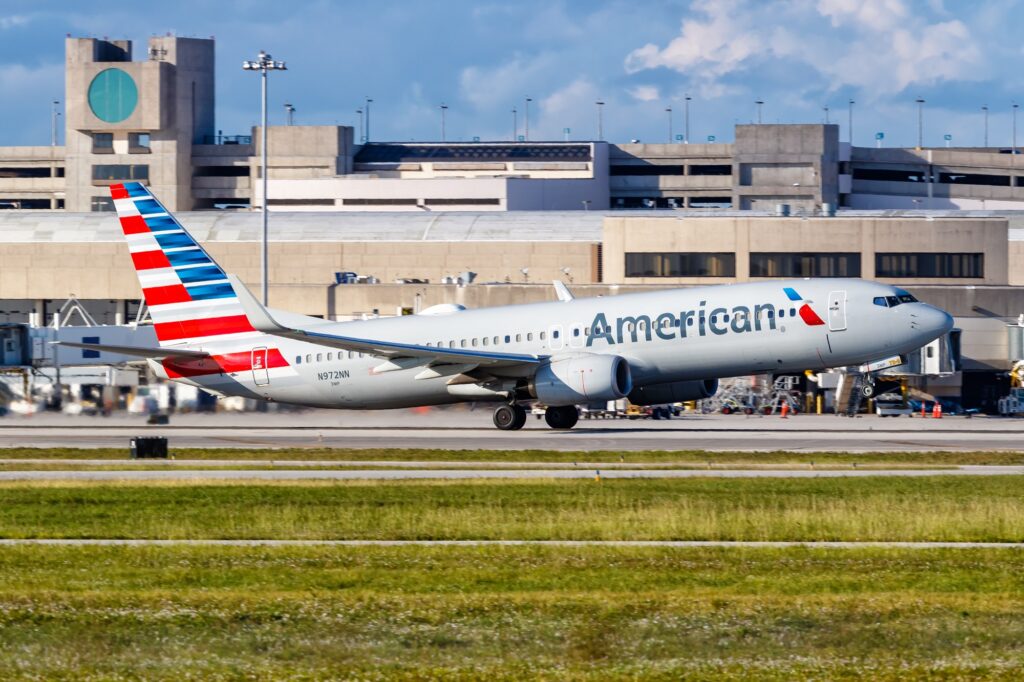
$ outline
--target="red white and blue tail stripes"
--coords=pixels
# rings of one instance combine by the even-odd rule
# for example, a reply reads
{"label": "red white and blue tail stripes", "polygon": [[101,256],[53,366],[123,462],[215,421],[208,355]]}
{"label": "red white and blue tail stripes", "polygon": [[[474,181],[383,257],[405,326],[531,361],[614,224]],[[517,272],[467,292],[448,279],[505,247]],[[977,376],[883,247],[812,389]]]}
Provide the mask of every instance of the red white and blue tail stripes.
{"label": "red white and blue tail stripes", "polygon": [[183,227],[141,183],[130,182],[112,185],[110,190],[141,286],[154,323],[157,337],[162,345],[233,338],[260,337],[249,322],[224,272]]}

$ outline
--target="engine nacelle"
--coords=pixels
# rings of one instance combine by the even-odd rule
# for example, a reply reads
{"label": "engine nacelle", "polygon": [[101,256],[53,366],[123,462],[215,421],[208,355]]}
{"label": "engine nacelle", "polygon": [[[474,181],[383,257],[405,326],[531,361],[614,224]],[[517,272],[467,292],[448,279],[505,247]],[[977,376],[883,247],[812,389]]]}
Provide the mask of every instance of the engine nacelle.
{"label": "engine nacelle", "polygon": [[538,369],[529,386],[530,394],[546,406],[574,405],[592,402],[615,400],[625,397],[633,389],[630,367],[626,360],[617,355],[578,354],[556,359]]}
{"label": "engine nacelle", "polygon": [[700,380],[648,385],[634,388],[628,395],[630,402],[637,405],[650,405],[665,404],[705,399],[714,396],[718,389],[718,379],[711,380]]}

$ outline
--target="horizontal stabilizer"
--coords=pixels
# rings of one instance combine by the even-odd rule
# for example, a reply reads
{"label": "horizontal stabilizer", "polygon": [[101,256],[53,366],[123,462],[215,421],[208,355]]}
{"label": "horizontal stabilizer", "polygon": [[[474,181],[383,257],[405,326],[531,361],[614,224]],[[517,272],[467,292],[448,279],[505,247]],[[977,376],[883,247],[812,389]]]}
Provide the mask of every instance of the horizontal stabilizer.
{"label": "horizontal stabilizer", "polygon": [[197,359],[210,357],[209,353],[185,349],[163,348],[150,348],[126,346],[59,341],[52,344],[100,352],[112,353],[144,358],[159,359],[173,358],[190,359]]}

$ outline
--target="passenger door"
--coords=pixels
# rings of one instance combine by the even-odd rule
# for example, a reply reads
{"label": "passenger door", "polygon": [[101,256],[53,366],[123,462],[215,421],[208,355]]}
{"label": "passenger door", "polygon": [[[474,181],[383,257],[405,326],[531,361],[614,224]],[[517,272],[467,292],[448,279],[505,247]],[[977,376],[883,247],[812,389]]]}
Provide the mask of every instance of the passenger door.
{"label": "passenger door", "polygon": [[847,291],[834,291],[829,293],[828,312],[828,322],[829,330],[833,332],[842,331],[847,328],[846,309]]}
{"label": "passenger door", "polygon": [[268,354],[268,350],[266,347],[252,348],[251,355],[251,360],[253,379],[256,386],[264,386],[269,384],[269,376],[267,364]]}

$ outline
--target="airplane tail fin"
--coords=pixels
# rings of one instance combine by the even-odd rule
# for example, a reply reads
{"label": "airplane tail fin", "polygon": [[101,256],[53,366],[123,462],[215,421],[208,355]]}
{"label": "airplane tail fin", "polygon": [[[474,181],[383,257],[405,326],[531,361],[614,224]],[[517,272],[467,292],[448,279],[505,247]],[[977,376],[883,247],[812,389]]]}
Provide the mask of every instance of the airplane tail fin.
{"label": "airplane tail fin", "polygon": [[110,185],[111,194],[155,328],[157,338],[161,346],[204,342],[260,335],[250,323],[224,271],[151,193],[146,187],[137,182]]}

